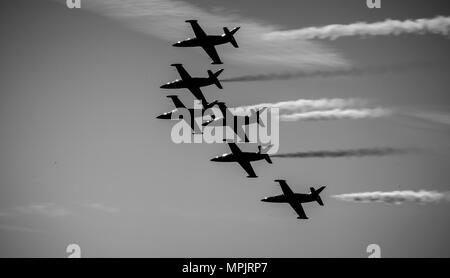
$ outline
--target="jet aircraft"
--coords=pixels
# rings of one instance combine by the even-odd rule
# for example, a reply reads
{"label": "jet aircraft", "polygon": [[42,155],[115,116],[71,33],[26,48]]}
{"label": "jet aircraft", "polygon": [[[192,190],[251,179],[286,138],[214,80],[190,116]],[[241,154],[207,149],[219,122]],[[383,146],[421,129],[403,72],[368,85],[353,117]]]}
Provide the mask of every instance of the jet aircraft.
{"label": "jet aircraft", "polygon": [[223,44],[230,43],[236,48],[238,48],[238,45],[233,35],[238,31],[240,27],[236,27],[229,31],[227,27],[223,28],[225,34],[219,35],[207,35],[197,22],[197,20],[186,20],[185,22],[190,23],[195,34],[195,38],[191,38],[181,41],[176,42],[173,46],[178,47],[202,47],[212,60],[212,64],[223,64],[216,50],[215,46]]}
{"label": "jet aircraft", "polygon": [[[168,95],[167,97],[171,99],[174,103],[175,109],[157,116],[156,118],[161,119],[173,119],[174,112],[176,114],[179,109],[185,109],[189,112],[190,116],[190,122],[187,121],[187,119],[184,119],[190,126],[194,134],[195,133],[202,133],[198,130],[199,128],[195,121],[196,112],[194,108],[187,108],[178,97],[177,95]],[[200,110],[198,114],[201,115],[209,108],[215,105],[218,101],[216,100],[212,102],[211,102],[201,109],[197,109]],[[210,116],[213,118],[216,116],[212,115]]]}
{"label": "jet aircraft", "polygon": [[274,181],[279,183],[283,192],[283,194],[275,196],[265,198],[261,200],[262,202],[281,203],[289,203],[298,215],[297,219],[309,219],[306,215],[302,206],[302,203],[315,202],[322,206],[324,205],[319,195],[320,193],[327,186],[323,186],[316,190],[312,187],[310,188],[311,194],[306,194],[294,193],[290,188],[285,180],[278,179]]}
{"label": "jet aircraft", "polygon": [[271,145],[267,146],[263,151],[259,145],[258,147],[258,152],[242,152],[236,144],[237,143],[227,142],[232,152],[232,153],[223,154],[223,155],[212,158],[211,161],[218,162],[235,162],[239,163],[242,168],[247,172],[249,178],[256,178],[257,176],[254,171],[251,165],[250,161],[256,161],[265,159],[269,164],[272,164],[269,154],[266,153],[271,146]]}
{"label": "jet aircraft", "polygon": [[223,88],[219,81],[217,77],[219,76],[223,69],[221,69],[214,73],[208,69],[208,77],[204,78],[205,77],[191,77],[189,73],[185,69],[182,64],[171,64],[171,66],[174,66],[177,70],[181,78],[167,83],[161,86],[161,88],[166,89],[175,89],[186,88],[193,94],[195,98],[201,100],[204,107],[208,106],[208,103],[205,98],[200,88],[214,84],[220,89]]}
{"label": "jet aircraft", "polygon": [[244,130],[243,127],[252,124],[256,123],[265,128],[265,124],[261,121],[259,116],[261,112],[265,110],[266,106],[258,110],[252,109],[250,116],[246,115],[240,116],[242,115],[234,115],[228,108],[224,102],[217,102],[216,104],[219,108],[222,114],[222,117],[216,117],[209,119],[211,120],[206,121],[201,125],[206,126],[210,125],[215,126],[228,126],[233,129],[236,135],[240,136],[244,135],[244,141],[249,142]]}

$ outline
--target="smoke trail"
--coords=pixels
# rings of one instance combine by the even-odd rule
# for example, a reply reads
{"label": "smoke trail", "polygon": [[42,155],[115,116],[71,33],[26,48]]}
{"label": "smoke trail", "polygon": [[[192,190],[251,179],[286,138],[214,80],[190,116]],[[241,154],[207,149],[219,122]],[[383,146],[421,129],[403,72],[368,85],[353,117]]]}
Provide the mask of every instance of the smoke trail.
{"label": "smoke trail", "polygon": [[253,105],[232,108],[232,111],[237,114],[246,114],[252,109],[260,109],[264,107],[271,108],[279,108],[280,114],[287,111],[292,112],[305,112],[315,110],[343,109],[346,108],[360,106],[364,106],[367,102],[366,100],[353,98],[347,99],[338,98],[328,99],[327,98],[314,100],[312,99],[300,99],[292,101],[286,101],[274,103],[265,103]]}
{"label": "smoke trail", "polygon": [[378,36],[389,35],[412,34],[433,34],[446,36],[449,32],[450,26],[450,17],[439,16],[431,19],[426,19],[406,20],[404,21],[388,19],[382,22],[369,23],[361,22],[346,25],[340,24],[336,24],[319,27],[311,27],[293,30],[281,31],[276,31],[265,35],[265,39],[270,40],[282,40],[305,39],[329,39],[334,40],[341,37],[350,36]]}
{"label": "smoke trail", "polygon": [[324,78],[346,76],[361,76],[369,74],[374,74],[378,75],[409,71],[418,69],[439,68],[450,66],[450,63],[446,61],[416,61],[414,62],[404,63],[384,65],[360,67],[336,68],[327,70],[307,71],[299,71],[276,73],[261,74],[237,76],[229,78],[221,79],[221,82],[238,82],[261,81],[284,80],[319,77]]}
{"label": "smoke trail", "polygon": [[391,116],[393,113],[390,109],[380,108],[376,108],[372,109],[337,109],[321,111],[313,111],[302,113],[297,113],[280,115],[280,120],[285,121],[296,121],[307,120],[311,121],[322,120],[328,120],[351,119],[376,118]]}
{"label": "smoke trail", "polygon": [[385,148],[367,148],[359,149],[341,150],[327,151],[327,150],[300,152],[295,152],[279,154],[271,155],[271,157],[276,158],[330,158],[353,157],[380,156],[398,155],[411,153],[414,150],[410,149],[406,149],[394,148],[387,147]]}
{"label": "smoke trail", "polygon": [[445,201],[450,201],[450,193],[446,192],[426,191],[422,190],[417,192],[413,191],[404,191],[382,192],[372,192],[356,193],[336,195],[332,196],[333,197],[344,201],[363,202],[374,202],[391,203],[400,204],[407,201],[418,203],[427,203]]}
{"label": "smoke trail", "polygon": [[400,115],[407,116],[412,118],[419,119],[433,123],[435,123],[445,125],[450,125],[450,114],[446,112],[438,111],[417,111],[413,112],[405,112],[400,114]]}

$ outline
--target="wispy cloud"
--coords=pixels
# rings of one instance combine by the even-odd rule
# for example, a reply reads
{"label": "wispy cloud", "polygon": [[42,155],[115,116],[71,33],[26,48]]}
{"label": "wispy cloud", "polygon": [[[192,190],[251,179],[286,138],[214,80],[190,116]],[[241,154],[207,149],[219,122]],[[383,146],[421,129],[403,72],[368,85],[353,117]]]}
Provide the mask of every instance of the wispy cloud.
{"label": "wispy cloud", "polygon": [[119,211],[119,209],[114,207],[113,207],[98,203],[88,203],[83,205],[84,207],[88,208],[102,212],[109,213],[115,213]]}
{"label": "wispy cloud", "polygon": [[[80,209],[84,207],[90,211],[97,211],[110,214],[118,212],[120,209],[94,202],[81,204],[75,204],[68,206],[62,206],[55,203],[47,202],[45,203],[37,203],[7,208],[0,210],[0,230],[8,232],[12,232],[35,233],[44,234],[48,232],[47,228],[39,227],[35,227],[37,223],[41,223],[45,220],[54,222],[56,223],[69,216],[85,217],[92,214],[80,211]],[[30,221],[34,219],[37,221]]]}
{"label": "wispy cloud", "polygon": [[119,209],[114,207],[108,206],[97,202],[85,203],[77,205],[66,206],[62,206],[55,203],[48,202],[46,203],[39,203],[27,205],[13,207],[0,210],[0,217],[8,218],[12,218],[24,216],[42,217],[51,218],[61,218],[72,215],[78,214],[80,207],[89,208],[87,209],[95,210],[106,213],[114,213],[119,211]]}
{"label": "wispy cloud", "polygon": [[31,233],[45,233],[45,232],[39,229],[32,228],[24,226],[15,225],[9,224],[0,224],[0,230],[5,231],[12,232]]}
{"label": "wispy cloud", "polygon": [[51,219],[53,220],[65,218],[66,216],[73,215],[71,211],[54,203],[37,203],[28,205],[17,206],[0,210],[0,230],[8,232],[33,233],[45,234],[46,233],[45,229],[35,228],[35,222],[30,222],[31,219],[36,219],[40,222],[45,219]]}
{"label": "wispy cloud", "polygon": [[63,207],[57,205],[53,203],[39,203],[37,204],[32,204],[24,206],[19,206],[7,209],[0,211],[0,217],[12,217],[20,215],[41,216],[52,218],[64,217],[73,213]]}
{"label": "wispy cloud", "polygon": [[272,40],[265,40],[263,36],[281,29],[277,26],[261,23],[255,20],[235,14],[228,14],[223,10],[217,13],[204,10],[195,5],[181,1],[171,0],[94,0],[86,3],[85,7],[95,12],[120,21],[143,33],[158,37],[171,42],[181,40],[194,33],[184,21],[188,19],[197,19],[206,32],[213,34],[217,34],[222,32],[221,28],[225,26],[231,27],[242,26],[236,36],[240,47],[237,49],[220,46],[219,54],[225,56],[224,63],[231,62],[238,64],[250,64],[273,67],[280,66],[288,66],[292,68],[303,69],[331,68],[335,67],[348,66],[348,62],[336,53],[315,42],[303,40],[290,41]]}
{"label": "wispy cloud", "polygon": [[371,192],[355,193],[335,195],[331,197],[344,201],[363,202],[376,202],[389,203],[400,204],[404,202],[427,203],[437,202],[444,201],[450,201],[450,193],[448,192],[426,191],[423,190],[419,191],[403,191],[381,192]]}
{"label": "wispy cloud", "polygon": [[381,36],[407,34],[433,34],[446,36],[449,34],[450,26],[450,17],[439,16],[431,19],[424,19],[404,20],[404,21],[388,19],[381,22],[369,23],[361,22],[350,24],[335,24],[319,27],[310,27],[293,30],[277,31],[265,35],[265,39],[272,41],[276,40],[319,39],[329,39],[333,40],[339,38],[349,36]]}

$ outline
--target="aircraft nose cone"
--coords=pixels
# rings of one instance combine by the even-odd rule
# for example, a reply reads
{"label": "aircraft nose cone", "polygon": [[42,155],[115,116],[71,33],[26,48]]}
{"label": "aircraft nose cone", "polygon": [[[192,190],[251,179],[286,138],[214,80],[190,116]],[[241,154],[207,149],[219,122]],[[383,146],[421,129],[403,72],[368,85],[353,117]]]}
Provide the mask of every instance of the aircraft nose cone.
{"label": "aircraft nose cone", "polygon": [[176,47],[180,46],[181,42],[177,42],[172,45],[172,46]]}
{"label": "aircraft nose cone", "polygon": [[158,119],[171,119],[171,114],[162,114],[156,117]]}
{"label": "aircraft nose cone", "polygon": [[167,88],[168,86],[168,84],[164,84],[159,87],[161,88]]}
{"label": "aircraft nose cone", "polygon": [[265,199],[261,199],[262,202],[267,202],[267,198],[263,198]]}
{"label": "aircraft nose cone", "polygon": [[211,161],[215,161],[214,162],[218,161],[218,158],[216,157],[213,158],[209,160]]}

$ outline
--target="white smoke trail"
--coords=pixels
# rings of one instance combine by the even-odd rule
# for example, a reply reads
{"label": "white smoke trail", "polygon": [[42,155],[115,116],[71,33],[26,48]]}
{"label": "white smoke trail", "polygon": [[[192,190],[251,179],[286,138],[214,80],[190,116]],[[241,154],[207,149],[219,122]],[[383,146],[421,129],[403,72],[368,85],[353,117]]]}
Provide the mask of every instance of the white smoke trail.
{"label": "white smoke trail", "polygon": [[350,119],[377,118],[390,116],[394,113],[390,109],[382,108],[376,108],[372,109],[337,109],[321,111],[313,111],[302,113],[284,114],[280,115],[280,120],[285,121],[296,121],[307,120],[311,121],[320,120],[327,120]]}
{"label": "white smoke trail", "polygon": [[443,193],[435,191],[426,191],[423,190],[419,191],[403,191],[381,192],[371,192],[355,193],[336,195],[331,197],[345,201],[362,202],[376,202],[389,203],[400,204],[407,201],[411,202],[420,203],[428,203],[444,201],[450,201],[450,192],[445,192]]}
{"label": "white smoke trail", "polygon": [[366,105],[367,101],[362,99],[351,98],[347,99],[338,98],[328,99],[325,98],[321,99],[301,99],[290,101],[285,101],[274,103],[264,103],[246,106],[236,107],[231,109],[233,113],[240,114],[247,114],[252,109],[260,109],[264,107],[271,108],[279,108],[280,113],[289,112],[293,112],[302,113],[314,110],[343,109],[353,107],[362,106]]}
{"label": "white smoke trail", "polygon": [[311,27],[293,30],[281,31],[273,32],[265,35],[265,38],[270,41],[275,40],[312,39],[329,39],[334,40],[341,37],[350,36],[375,36],[409,34],[434,34],[447,36],[450,30],[450,17],[439,16],[431,19],[424,19],[406,20],[404,21],[388,19],[382,22],[370,23],[360,22],[346,25],[340,24],[336,24],[319,27]]}

